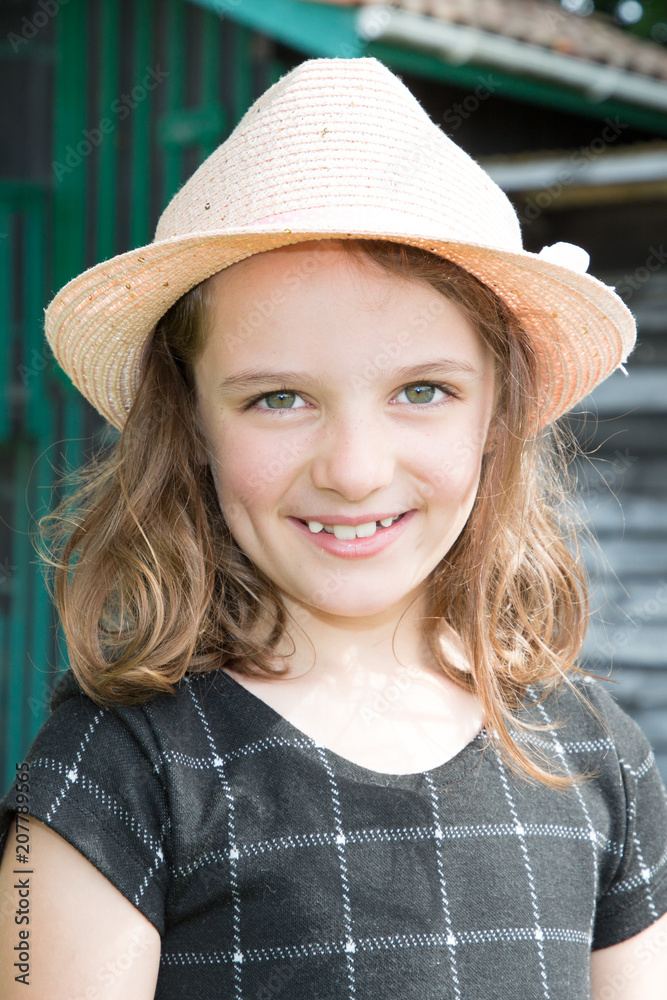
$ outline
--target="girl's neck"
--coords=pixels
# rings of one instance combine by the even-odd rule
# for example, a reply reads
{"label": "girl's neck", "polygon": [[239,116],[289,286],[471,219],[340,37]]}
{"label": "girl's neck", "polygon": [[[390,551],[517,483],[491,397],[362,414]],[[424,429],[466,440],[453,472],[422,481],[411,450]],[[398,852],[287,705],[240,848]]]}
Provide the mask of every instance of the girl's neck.
{"label": "girl's neck", "polygon": [[408,670],[416,671],[441,670],[433,660],[422,634],[422,601],[414,595],[408,595],[403,605],[363,617],[333,615],[308,607],[283,597],[288,616],[286,632],[274,650],[273,662],[276,666],[288,668],[286,676],[319,685],[325,684],[348,683],[349,678],[370,677],[383,677],[387,680]]}
{"label": "girl's neck", "polygon": [[[337,754],[364,767],[384,773],[414,773],[433,768],[454,756],[480,731],[483,713],[476,695],[449,679],[426,647],[415,616],[404,615],[398,629],[386,622],[361,627],[361,619],[354,619],[355,629],[346,629],[342,623],[320,622],[305,634],[300,628],[290,632],[296,645],[292,656],[274,656],[273,666],[290,668],[282,677],[253,676],[227,671],[240,683],[303,732]],[[442,642],[445,658],[463,668],[467,667],[460,642],[443,625]],[[284,645],[291,651],[289,639]]]}
{"label": "girl's neck", "polygon": [[[418,681],[423,685],[441,685],[444,674],[442,667],[431,651],[422,633],[423,602],[413,597],[405,606],[370,617],[345,617],[316,613],[284,598],[289,617],[285,634],[274,649],[270,664],[278,671],[286,671],[278,677],[258,675],[251,663],[242,675],[254,674],[253,686],[259,689],[289,680],[288,687],[303,697],[317,693],[353,703],[356,696],[393,685],[402,690]],[[463,646],[453,629],[443,622],[439,631],[439,642],[444,660],[467,674],[471,671]],[[231,671],[237,675],[242,671]]]}

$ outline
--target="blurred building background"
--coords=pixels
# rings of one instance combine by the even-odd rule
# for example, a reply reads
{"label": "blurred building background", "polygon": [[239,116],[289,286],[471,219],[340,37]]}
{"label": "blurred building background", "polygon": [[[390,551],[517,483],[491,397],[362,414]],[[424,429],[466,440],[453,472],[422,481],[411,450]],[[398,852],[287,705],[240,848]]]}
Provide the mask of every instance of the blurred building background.
{"label": "blurred building background", "polygon": [[400,76],[441,128],[482,163],[513,201],[522,222],[526,250],[535,251],[561,240],[581,245],[591,253],[590,273],[618,289],[638,319],[639,343],[625,375],[617,371],[572,415],[571,424],[592,455],[578,469],[584,507],[606,555],[602,563],[590,553],[597,613],[585,648],[588,666],[614,678],[613,693],[645,729],[667,780],[667,434],[667,1],[609,0],[402,0],[386,5],[348,0],[4,0],[0,4],[0,77],[6,121],[0,135],[0,778],[5,788],[45,716],[53,683],[68,664],[66,649],[30,538],[36,519],[59,499],[58,477],[90,455],[106,435],[103,422],[54,363],[42,334],[43,308],[62,284],[89,266],[151,240],[159,214],[180,185],[229,133],[253,100],[291,68],[310,56],[376,56]]}

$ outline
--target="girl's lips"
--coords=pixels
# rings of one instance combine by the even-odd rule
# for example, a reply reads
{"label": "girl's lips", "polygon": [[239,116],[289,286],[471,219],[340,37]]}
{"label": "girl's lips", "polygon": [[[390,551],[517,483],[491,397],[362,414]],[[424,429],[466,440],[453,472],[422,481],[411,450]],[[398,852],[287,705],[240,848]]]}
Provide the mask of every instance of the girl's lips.
{"label": "girl's lips", "polygon": [[418,510],[410,510],[402,518],[389,527],[376,529],[375,535],[365,538],[356,538],[352,540],[341,540],[336,538],[334,534],[323,531],[316,533],[311,532],[307,524],[294,517],[286,518],[320,549],[345,558],[355,558],[372,555],[384,549],[399,537],[416,514]]}

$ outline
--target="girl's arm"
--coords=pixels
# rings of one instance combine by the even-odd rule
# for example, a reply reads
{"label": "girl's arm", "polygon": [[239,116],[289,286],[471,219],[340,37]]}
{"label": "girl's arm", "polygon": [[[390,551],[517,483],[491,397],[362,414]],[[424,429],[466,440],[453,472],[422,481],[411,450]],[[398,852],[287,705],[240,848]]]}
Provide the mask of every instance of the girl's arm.
{"label": "girl's arm", "polygon": [[618,944],[592,952],[591,959],[592,1000],[664,1000],[667,996],[667,912],[660,919],[640,933]]}
{"label": "girl's arm", "polygon": [[[76,996],[95,1000],[152,1000],[155,993],[160,958],[161,940],[159,932],[88,860],[52,829],[31,816],[29,822],[30,863],[19,867],[30,869],[31,875],[14,874],[16,863],[14,823],[10,830],[0,868],[0,993],[5,1000],[29,997],[39,1000],[68,1000]],[[16,946],[24,944],[18,934],[21,929],[28,929],[29,988],[14,979],[20,973],[14,966],[17,956]],[[14,917],[19,896],[15,884],[28,878],[29,924],[16,925]]]}

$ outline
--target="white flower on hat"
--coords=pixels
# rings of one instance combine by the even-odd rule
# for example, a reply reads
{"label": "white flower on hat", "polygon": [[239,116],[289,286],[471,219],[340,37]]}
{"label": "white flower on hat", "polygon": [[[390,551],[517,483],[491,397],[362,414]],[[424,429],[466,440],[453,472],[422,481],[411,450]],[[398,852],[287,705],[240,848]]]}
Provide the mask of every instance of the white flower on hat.
{"label": "white flower on hat", "polygon": [[578,273],[584,274],[587,270],[590,262],[590,257],[587,251],[576,245],[565,242],[558,242],[550,246],[543,247],[538,256],[550,262],[570,269]]}

